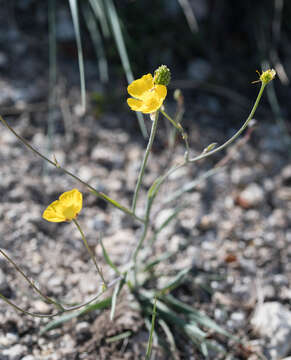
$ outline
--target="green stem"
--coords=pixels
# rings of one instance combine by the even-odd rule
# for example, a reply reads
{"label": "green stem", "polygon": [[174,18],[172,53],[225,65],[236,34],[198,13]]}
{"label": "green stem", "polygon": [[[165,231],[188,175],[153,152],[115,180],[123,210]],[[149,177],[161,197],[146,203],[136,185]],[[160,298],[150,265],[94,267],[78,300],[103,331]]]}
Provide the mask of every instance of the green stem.
{"label": "green stem", "polygon": [[[193,163],[204,158],[222,150],[229,145],[238,138],[238,137],[245,129],[248,125],[250,121],[253,117],[257,108],[263,93],[266,84],[262,83],[261,87],[254,105],[247,119],[240,129],[228,140],[223,144],[217,148],[207,153],[198,156],[192,159],[185,158],[184,161],[176,165],[171,168],[162,176],[160,178],[158,182],[158,190],[160,187],[169,176],[177,170],[181,168],[189,162]],[[142,236],[136,249],[133,256],[134,262],[134,270],[136,273],[136,260],[138,252],[142,245],[144,240],[147,233],[148,221],[150,211],[154,198],[153,198],[147,212],[144,225],[144,230]],[[136,274],[135,277],[136,279]]]}
{"label": "green stem", "polygon": [[3,257],[5,257],[7,261],[11,263],[12,265],[22,276],[37,293],[50,304],[54,304],[56,307],[62,311],[64,310],[63,306],[57,302],[47,296],[40,291],[35,285],[25,274],[15,262],[1,249],[0,248],[0,253],[1,253]]}
{"label": "green stem", "polygon": [[138,199],[138,195],[141,185],[144,174],[145,169],[147,162],[152,146],[155,136],[157,128],[158,119],[159,115],[159,110],[157,110],[155,116],[155,118],[153,122],[150,135],[149,140],[144,157],[139,174],[134,194],[132,205],[132,213],[135,214],[137,199]]}
{"label": "green stem", "polygon": [[84,307],[91,304],[91,303],[95,301],[102,295],[110,288],[114,286],[115,284],[121,280],[122,280],[122,277],[119,277],[108,284],[107,288],[100,291],[91,299],[78,305],[67,308],[63,308],[63,310],[61,311],[56,312],[52,314],[43,314],[33,313],[25,310],[16,305],[12,302],[6,297],[2,294],[0,292],[0,299],[1,299],[16,310],[33,317],[44,318],[52,318],[60,315],[66,312],[74,311]]}
{"label": "green stem", "polygon": [[25,310],[21,308],[16,305],[3,295],[0,292],[0,298],[9,305],[13,307],[14,309],[23,313],[27,315],[34,316],[32,317],[45,318],[50,318],[58,315],[62,313],[63,312],[58,312],[53,314],[47,315],[48,314],[43,314],[33,313]]}
{"label": "green stem", "polygon": [[81,235],[81,237],[86,248],[91,258],[95,265],[96,269],[102,280],[106,288],[106,282],[104,278],[103,274],[97,263],[96,259],[92,251],[89,246],[85,236],[77,220],[75,219],[73,219],[73,221],[78,229]]}
{"label": "green stem", "polygon": [[59,169],[79,182],[90,189],[90,191],[94,193],[97,196],[101,197],[104,201],[108,202],[123,212],[134,217],[136,219],[141,222],[144,220],[137,216],[130,210],[113,200],[106,195],[101,192],[98,191],[78,177],[59,165],[57,161],[52,161],[38,151],[27,142],[23,137],[16,133],[14,129],[0,116],[0,120],[6,128],[10,130],[23,144],[37,155],[50,164],[55,167]]}
{"label": "green stem", "polygon": [[185,153],[185,157],[186,161],[188,161],[189,155],[189,151],[190,149],[188,141],[188,136],[186,132],[184,130],[180,123],[178,123],[168,115],[165,111],[161,110],[161,112],[164,116],[164,117],[168,119],[176,129],[180,132],[182,137],[185,142],[186,151]]}
{"label": "green stem", "polygon": [[147,206],[146,210],[145,221],[143,225],[143,228],[141,236],[137,245],[132,255],[133,265],[134,276],[135,286],[137,286],[137,260],[138,254],[143,244],[148,232],[149,227],[149,223],[150,213],[152,202],[147,202]]}
{"label": "green stem", "polygon": [[228,140],[223,144],[217,148],[213,150],[203,154],[201,154],[191,159],[189,159],[189,162],[193,163],[200,160],[210,156],[224,149],[225,148],[237,139],[240,134],[244,131],[253,117],[257,108],[263,93],[266,83],[261,82],[261,87],[254,105],[248,117],[245,122],[239,130]]}

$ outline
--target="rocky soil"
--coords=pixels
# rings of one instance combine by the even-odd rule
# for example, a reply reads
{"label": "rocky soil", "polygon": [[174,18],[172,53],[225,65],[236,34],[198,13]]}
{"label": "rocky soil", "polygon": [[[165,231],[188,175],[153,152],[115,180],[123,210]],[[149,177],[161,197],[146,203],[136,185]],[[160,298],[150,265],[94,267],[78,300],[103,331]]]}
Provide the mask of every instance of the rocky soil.
{"label": "rocky soil", "polygon": [[[186,204],[176,219],[158,235],[154,249],[156,255],[166,251],[173,252],[173,256],[160,265],[159,286],[165,282],[168,274],[173,274],[186,267],[192,269],[185,285],[176,291],[175,295],[187,303],[205,312],[226,329],[243,339],[243,347],[214,334],[209,335],[220,349],[227,352],[226,358],[219,351],[209,355],[209,359],[278,359],[290,356],[291,314],[289,309],[291,270],[289,263],[291,252],[290,208],[291,204],[291,170],[287,148],[277,125],[261,119],[247,142],[228,152],[228,162],[212,176],[198,182],[196,186],[176,200],[166,201],[178,190],[203,174],[223,158],[225,154],[177,171],[163,187],[153,212],[153,222],[157,228],[177,204]],[[53,224],[41,219],[42,210],[64,191],[76,187],[84,193],[84,207],[79,217],[80,223],[107,279],[113,279],[114,275],[103,259],[98,239],[102,232],[104,244],[116,265],[125,265],[140,231],[138,223],[88,192],[86,188],[45,163],[28,150],[3,126],[0,136],[1,178],[0,191],[1,195],[0,222],[1,248],[7,252],[29,277],[36,281],[46,294],[68,303],[78,303],[93,296],[99,289],[100,281],[73,224]],[[104,114],[97,120],[92,114],[80,119],[73,113],[70,132],[54,136],[54,152],[47,152],[47,138],[40,120],[41,116],[24,111],[21,116],[8,117],[9,123],[33,145],[51,158],[54,154],[59,163],[83,179],[129,207],[143,152],[146,144],[136,130],[127,129],[123,122],[136,122],[133,115]],[[40,331],[49,320],[39,319],[20,314],[1,301],[0,313],[0,360],[63,359],[138,359],[143,357],[148,334],[138,310],[128,310],[128,294],[124,293],[120,297],[115,323],[109,323],[109,312],[87,314],[41,336]],[[0,285],[1,293],[26,310],[46,314],[52,312],[52,307],[44,303],[22,280],[4,258],[1,258]],[[164,123],[162,121],[146,174],[138,211],[143,212],[145,191],[159,174],[164,172],[170,163],[176,163],[183,155],[183,143],[177,142],[174,153],[167,148]],[[189,126],[193,156],[214,140],[220,142],[235,131],[232,127],[225,134],[214,128],[195,123]],[[191,345],[183,343],[177,334],[179,359],[203,359]],[[111,344],[106,343],[106,338],[117,334],[128,328],[133,332],[130,338]],[[158,357],[164,358],[162,351]]]}

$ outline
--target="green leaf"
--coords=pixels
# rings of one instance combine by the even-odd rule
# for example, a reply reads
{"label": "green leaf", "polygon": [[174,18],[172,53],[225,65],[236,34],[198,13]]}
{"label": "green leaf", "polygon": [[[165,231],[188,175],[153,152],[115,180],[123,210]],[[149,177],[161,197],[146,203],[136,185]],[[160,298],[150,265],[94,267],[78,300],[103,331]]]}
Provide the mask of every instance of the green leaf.
{"label": "green leaf", "polygon": [[170,346],[170,350],[174,358],[176,359],[177,350],[174,336],[171,331],[169,327],[166,322],[162,319],[159,319],[158,322],[161,328],[164,332],[168,341],[168,342]]}
{"label": "green leaf", "polygon": [[[109,79],[108,68],[108,64],[106,59],[105,52],[101,35],[92,11],[85,2],[82,2],[82,8],[86,24],[90,34],[98,63],[100,79],[102,83],[107,83]],[[90,2],[94,2],[94,0],[89,0]]]}
{"label": "green leaf", "polygon": [[99,302],[91,304],[87,306],[83,309],[72,313],[66,313],[62,315],[57,319],[50,322],[40,331],[40,335],[42,335],[47,332],[55,328],[60,326],[65,323],[73,319],[81,316],[87,313],[92,311],[101,310],[105,308],[108,308],[111,304],[111,296]]}
{"label": "green leaf", "polygon": [[190,319],[217,332],[222,334],[233,339],[235,339],[235,337],[220,326],[206,315],[186,304],[180,301],[171,295],[170,294],[168,295],[162,296],[162,299],[175,310],[179,312],[181,312],[185,314],[188,314]]}
{"label": "green leaf", "polygon": [[63,324],[77,317],[78,317],[80,312],[76,312],[72,313],[67,313],[61,316],[57,319],[50,322],[40,331],[40,335],[42,335],[47,332],[62,325]]}
{"label": "green leaf", "polygon": [[114,317],[116,306],[117,297],[120,292],[121,288],[123,287],[124,281],[120,281],[115,285],[112,297],[111,307],[110,318],[111,322],[114,318]]}
{"label": "green leaf", "polygon": [[169,258],[175,254],[173,253],[165,252],[167,253],[163,254],[147,264],[144,268],[143,271],[145,272],[150,270],[156,265],[163,261],[168,259]]}
{"label": "green leaf", "polygon": [[109,38],[110,33],[105,10],[104,5],[102,0],[89,0],[89,2],[95,15],[95,16],[98,20],[101,26],[103,34],[106,38]]}
{"label": "green leaf", "polygon": [[155,325],[156,313],[156,305],[157,299],[155,298],[153,306],[152,315],[152,319],[150,332],[148,341],[146,354],[145,359],[146,360],[150,360],[151,356],[152,349],[153,337]]}
{"label": "green leaf", "polygon": [[172,212],[159,227],[155,230],[155,234],[157,234],[163,230],[171,221],[175,219],[180,212],[184,209],[185,209],[186,205],[184,206],[182,206],[178,207],[172,211]]}
{"label": "green leaf", "polygon": [[86,108],[86,98],[85,81],[84,62],[83,57],[83,53],[81,39],[80,31],[79,18],[79,14],[77,0],[69,0],[70,9],[71,11],[74,29],[75,31],[77,47],[80,77],[81,91],[81,103],[83,110],[84,112]]}
{"label": "green leaf", "polygon": [[190,268],[186,268],[186,269],[181,270],[166,286],[159,290],[159,293],[164,293],[169,292],[181,285],[185,280],[185,276],[188,274],[191,269]]}
{"label": "green leaf", "polygon": [[104,341],[107,343],[111,343],[114,342],[119,341],[128,337],[131,336],[132,332],[131,331],[127,331],[125,332],[124,332],[115,336],[108,338]]}
{"label": "green leaf", "polygon": [[161,183],[162,177],[163,176],[161,176],[157,178],[151,186],[149,190],[148,191],[147,195],[148,199],[151,199],[155,197],[159,189]]}

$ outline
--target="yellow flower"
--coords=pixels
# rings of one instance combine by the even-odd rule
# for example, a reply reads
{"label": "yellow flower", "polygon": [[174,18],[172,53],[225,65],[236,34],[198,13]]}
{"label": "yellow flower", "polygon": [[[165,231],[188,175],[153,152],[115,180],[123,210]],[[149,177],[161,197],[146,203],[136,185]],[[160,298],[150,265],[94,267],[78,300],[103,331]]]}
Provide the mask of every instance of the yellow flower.
{"label": "yellow flower", "polygon": [[265,71],[263,71],[260,75],[260,73],[257,69],[257,72],[259,76],[259,80],[253,81],[252,83],[262,82],[262,83],[266,85],[267,84],[274,79],[276,75],[276,71],[273,69],[269,69]]}
{"label": "yellow flower", "polygon": [[129,98],[126,100],[132,111],[139,111],[146,114],[155,112],[160,108],[167,94],[167,90],[166,86],[162,85],[155,85],[154,80],[151,74],[147,74],[138,79],[134,81],[129,85],[127,89],[129,94],[135,98]]}
{"label": "yellow flower", "polygon": [[260,78],[261,82],[266,84],[268,83],[274,79],[276,75],[276,71],[273,69],[269,69],[265,71],[260,75]]}
{"label": "yellow flower", "polygon": [[78,214],[82,208],[82,194],[76,189],[74,189],[63,193],[59,198],[59,200],[57,200],[52,203],[47,207],[42,216],[46,220],[52,222],[59,222],[70,221],[76,218]]}

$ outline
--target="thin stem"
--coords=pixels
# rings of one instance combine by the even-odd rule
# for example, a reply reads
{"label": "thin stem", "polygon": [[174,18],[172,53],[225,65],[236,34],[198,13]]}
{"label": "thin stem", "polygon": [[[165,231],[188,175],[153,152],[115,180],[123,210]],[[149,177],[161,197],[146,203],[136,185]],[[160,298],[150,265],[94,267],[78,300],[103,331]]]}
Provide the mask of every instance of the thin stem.
{"label": "thin stem", "polygon": [[[253,117],[257,108],[263,93],[266,84],[262,82],[261,87],[254,105],[247,119],[240,129],[228,140],[223,144],[217,148],[207,153],[202,154],[192,159],[184,159],[184,161],[179,164],[175,165],[171,168],[160,178],[158,187],[160,187],[168,177],[178,169],[182,167],[188,163],[193,163],[206,157],[210,156],[215,153],[221,151],[237,139],[239,135],[243,132],[248,125],[250,121]],[[137,253],[142,245],[147,232],[148,219],[150,210],[149,208],[145,219],[143,235],[142,236],[133,257],[135,264],[136,262]],[[152,202],[155,200],[153,198]]]}
{"label": "thin stem", "polygon": [[106,288],[106,282],[103,275],[102,271],[99,267],[97,263],[96,259],[92,251],[89,246],[85,236],[77,220],[75,219],[73,219],[73,221],[78,229],[81,235],[81,237],[86,248],[91,258],[95,265],[96,269],[102,280]]}
{"label": "thin stem", "polygon": [[33,313],[25,310],[19,307],[12,302],[6,297],[2,294],[0,292],[0,298],[9,305],[13,307],[14,309],[23,313],[27,315],[34,316],[32,317],[46,318],[50,318],[56,316],[60,314],[62,314],[63,311],[62,311],[52,314],[46,315],[48,314],[43,314]]}
{"label": "thin stem", "polygon": [[185,158],[188,162],[189,155],[189,151],[190,149],[188,141],[188,137],[187,133],[184,130],[180,123],[178,123],[168,115],[165,111],[161,110],[161,112],[164,116],[164,117],[168,119],[176,129],[180,132],[182,137],[185,142],[186,151],[185,154]]}
{"label": "thin stem", "polygon": [[157,110],[155,116],[155,118],[153,122],[150,135],[149,140],[144,157],[139,174],[134,194],[132,205],[132,213],[135,214],[137,199],[138,199],[138,195],[142,181],[144,174],[145,169],[147,162],[152,146],[155,136],[157,128],[158,119],[159,115],[159,110]]}
{"label": "thin stem", "polygon": [[146,210],[145,221],[143,225],[143,228],[141,236],[137,245],[132,255],[133,267],[134,274],[134,278],[135,286],[137,286],[137,260],[138,254],[146,238],[148,231],[149,227],[149,223],[150,213],[152,202],[147,202],[147,206]]}
{"label": "thin stem", "polygon": [[7,260],[22,276],[37,293],[48,302],[48,303],[53,304],[59,309],[62,311],[63,310],[64,310],[63,306],[59,303],[55,301],[41,292],[37,287],[25,274],[15,262],[1,249],[0,250],[1,255],[7,259]]}
{"label": "thin stem", "polygon": [[16,305],[12,302],[6,297],[2,294],[0,292],[0,298],[9,305],[13,307],[14,309],[32,317],[47,318],[52,318],[60,315],[66,312],[77,310],[90,304],[96,300],[102,295],[110,288],[114,286],[118,281],[122,280],[122,277],[118,277],[120,278],[115,279],[110,283],[108,285],[106,289],[103,289],[96,294],[93,298],[88,301],[82,303],[78,305],[67,308],[63,308],[63,310],[61,311],[56,312],[52,314],[45,314],[33,313],[25,310]]}
{"label": "thin stem", "polygon": [[95,194],[96,195],[100,197],[105,201],[108,202],[123,212],[134,217],[137,221],[144,222],[142,221],[144,220],[137,216],[130,210],[113,200],[103,193],[98,191],[91,186],[87,183],[69,171],[62,167],[61,167],[57,161],[52,161],[38,151],[27,142],[23,137],[16,133],[14,129],[0,116],[0,120],[6,128],[10,130],[23,144],[37,155],[50,164],[58,169],[59,169],[79,182],[89,188],[89,190]]}
{"label": "thin stem", "polygon": [[238,138],[238,137],[246,128],[253,117],[257,108],[263,93],[266,83],[262,82],[261,87],[254,105],[248,117],[245,122],[239,130],[228,140],[223,144],[217,148],[213,150],[206,153],[203,153],[191,159],[189,159],[189,162],[193,163],[199,160],[203,159],[212,155],[224,149],[225,148]]}

